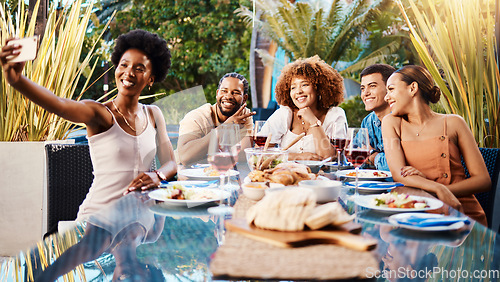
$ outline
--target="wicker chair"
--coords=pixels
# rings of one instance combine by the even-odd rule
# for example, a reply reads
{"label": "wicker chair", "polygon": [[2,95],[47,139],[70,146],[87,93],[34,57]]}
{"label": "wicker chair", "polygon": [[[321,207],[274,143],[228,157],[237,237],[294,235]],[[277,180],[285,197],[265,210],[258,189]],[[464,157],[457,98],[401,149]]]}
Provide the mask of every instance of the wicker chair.
{"label": "wicker chair", "polygon": [[[486,214],[488,225],[491,229],[494,207],[494,202],[496,193],[496,189],[498,181],[500,169],[500,148],[479,148],[485,162],[492,183],[491,190],[487,192],[476,193],[475,195],[482,207]],[[464,162],[462,158],[462,164],[465,170],[466,178],[471,177]]]}
{"label": "wicker chair", "polygon": [[78,212],[79,207],[85,198],[88,192],[94,177],[93,174],[93,168],[90,156],[89,148],[87,144],[48,144],[45,146],[47,159],[47,181],[48,231],[44,237],[53,233],[57,232],[58,222],[66,220],[75,220]]}

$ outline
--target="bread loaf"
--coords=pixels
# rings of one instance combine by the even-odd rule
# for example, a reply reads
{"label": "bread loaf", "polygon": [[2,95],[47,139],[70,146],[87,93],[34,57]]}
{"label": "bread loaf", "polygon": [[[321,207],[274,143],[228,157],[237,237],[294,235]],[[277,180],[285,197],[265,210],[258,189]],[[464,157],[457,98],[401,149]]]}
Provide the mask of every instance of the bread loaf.
{"label": "bread loaf", "polygon": [[310,229],[314,230],[319,229],[328,225],[340,225],[348,222],[353,219],[354,215],[349,215],[337,201],[317,206],[306,219],[305,223]]}
{"label": "bread loaf", "polygon": [[263,199],[250,208],[247,213],[247,222],[250,224],[254,224],[259,228],[283,231],[296,231],[303,230],[305,221],[315,207],[316,199],[314,192],[308,189],[291,188],[266,194]]}

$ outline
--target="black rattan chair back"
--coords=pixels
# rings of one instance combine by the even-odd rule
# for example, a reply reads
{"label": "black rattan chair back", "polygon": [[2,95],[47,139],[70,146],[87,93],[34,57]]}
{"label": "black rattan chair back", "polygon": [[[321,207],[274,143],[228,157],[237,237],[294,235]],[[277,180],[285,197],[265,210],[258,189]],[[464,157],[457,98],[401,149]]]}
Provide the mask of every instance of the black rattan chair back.
{"label": "black rattan chair back", "polygon": [[57,232],[58,221],[71,220],[75,220],[78,212],[79,207],[85,198],[93,180],[93,168],[90,156],[89,148],[87,144],[48,144],[45,146],[47,159],[47,181],[48,231],[45,236]]}
{"label": "black rattan chair back", "polygon": [[[487,192],[476,193],[475,196],[481,205],[486,214],[489,228],[491,227],[493,214],[495,196],[496,194],[496,190],[500,169],[500,148],[479,148],[485,162],[492,184],[491,190]],[[463,159],[462,160],[462,164],[465,170],[466,178],[470,177],[469,173]]]}

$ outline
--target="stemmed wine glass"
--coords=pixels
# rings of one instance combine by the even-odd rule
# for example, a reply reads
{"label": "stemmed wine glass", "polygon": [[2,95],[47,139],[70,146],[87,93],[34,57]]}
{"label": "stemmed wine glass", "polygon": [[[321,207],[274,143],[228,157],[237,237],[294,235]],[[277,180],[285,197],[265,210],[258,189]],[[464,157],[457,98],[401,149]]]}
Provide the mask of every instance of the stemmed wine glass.
{"label": "stemmed wine glass", "polygon": [[[357,199],[359,195],[358,188],[358,180],[359,168],[365,161],[369,155],[370,147],[368,131],[366,128],[349,128],[348,130],[347,141],[345,149],[346,156],[349,161],[355,166],[355,198]],[[356,204],[356,209],[358,208]],[[357,209],[356,213],[357,214]]]}
{"label": "stemmed wine glass", "polygon": [[267,139],[267,135],[261,133],[262,128],[266,121],[258,120],[259,121],[255,121],[255,123],[253,131],[253,140],[255,144],[259,147],[261,147],[265,145]]}
{"label": "stemmed wine glass", "polygon": [[344,121],[338,121],[333,124],[333,132],[331,135],[330,141],[332,145],[333,145],[337,152],[337,171],[340,171],[340,167],[342,166],[342,161],[343,159],[342,154],[346,145],[347,137],[347,123]]}
{"label": "stemmed wine glass", "polygon": [[208,212],[217,216],[218,216],[217,235],[219,244],[222,244],[224,231],[224,220],[226,215],[233,213],[233,208],[224,203],[224,181],[227,171],[231,169],[235,166],[238,155],[236,145],[239,141],[233,125],[221,124],[211,132],[208,150],[208,162],[219,172],[220,178],[219,189],[220,187],[220,198],[219,205],[208,209]]}

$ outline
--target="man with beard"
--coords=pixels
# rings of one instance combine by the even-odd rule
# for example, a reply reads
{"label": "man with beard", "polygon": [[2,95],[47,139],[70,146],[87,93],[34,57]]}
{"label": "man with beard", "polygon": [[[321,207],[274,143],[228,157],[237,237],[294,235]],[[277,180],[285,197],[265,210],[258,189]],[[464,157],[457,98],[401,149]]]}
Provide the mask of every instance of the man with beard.
{"label": "man with beard", "polygon": [[395,68],[389,65],[383,64],[375,64],[365,68],[361,73],[361,97],[365,106],[365,111],[373,111],[365,117],[362,122],[361,127],[369,129],[368,130],[371,148],[373,149],[366,163],[369,165],[373,165],[380,170],[389,171],[389,169],[385,156],[382,137],[381,122],[384,117],[391,112],[389,105],[384,99],[387,92],[386,87],[386,83],[389,77],[395,70]]}
{"label": "man with beard", "polygon": [[[178,145],[177,153],[179,162],[184,165],[188,165],[206,160],[211,131],[222,123],[233,123],[241,125],[242,131],[250,133],[253,127],[253,121],[252,116],[256,114],[246,107],[246,102],[248,98],[248,82],[242,74],[234,73],[227,73],[220,79],[216,96],[216,104],[212,105],[207,103],[194,110],[189,111],[180,123]],[[242,144],[243,148],[248,146],[248,144]]]}

